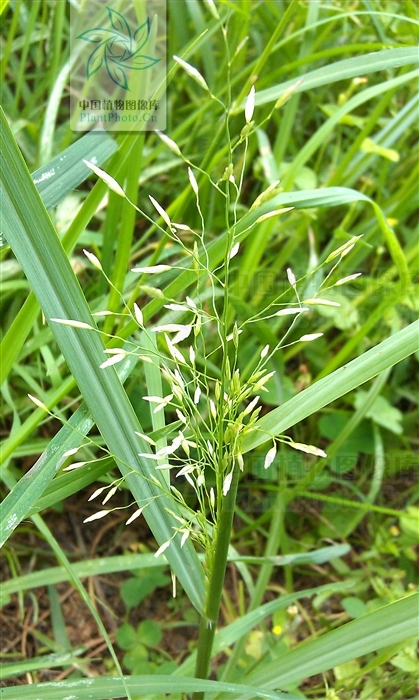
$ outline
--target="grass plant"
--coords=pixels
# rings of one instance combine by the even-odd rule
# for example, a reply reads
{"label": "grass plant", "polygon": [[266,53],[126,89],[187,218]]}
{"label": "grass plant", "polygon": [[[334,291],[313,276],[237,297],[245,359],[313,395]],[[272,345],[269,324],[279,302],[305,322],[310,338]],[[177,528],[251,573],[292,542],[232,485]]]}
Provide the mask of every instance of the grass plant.
{"label": "grass plant", "polygon": [[[417,364],[419,357],[417,306],[417,7],[411,0],[335,2],[169,2],[168,132],[88,136],[74,140],[66,108],[69,21],[66,3],[11,1],[3,3],[1,157],[3,313],[2,359],[3,439],[1,469],[4,492],[0,524],[6,574],[1,593],[6,610],[16,595],[21,610],[40,585],[48,587],[52,623],[51,636],[34,631],[38,651],[28,659],[4,654],[2,698],[13,699],[142,697],[207,698],[414,698],[418,595],[416,590],[417,492],[413,479],[417,466]],[[49,524],[65,515],[66,501],[78,493],[85,503],[84,529],[122,517],[125,529],[137,527],[143,516],[156,543],[138,551],[74,561]],[[200,632],[187,654],[172,659],[161,647],[166,621],[159,619],[130,624],[130,615],[151,592],[164,586],[169,569],[174,593]],[[56,584],[69,580],[94,618],[110,657],[99,673],[83,658],[87,648],[70,642]],[[116,633],[110,632],[83,578],[100,573],[133,572],[120,591],[128,610]],[[41,554],[38,569],[25,572],[18,539],[27,529],[44,540],[59,566],[46,565]],[[384,491],[402,477],[402,490]]]}

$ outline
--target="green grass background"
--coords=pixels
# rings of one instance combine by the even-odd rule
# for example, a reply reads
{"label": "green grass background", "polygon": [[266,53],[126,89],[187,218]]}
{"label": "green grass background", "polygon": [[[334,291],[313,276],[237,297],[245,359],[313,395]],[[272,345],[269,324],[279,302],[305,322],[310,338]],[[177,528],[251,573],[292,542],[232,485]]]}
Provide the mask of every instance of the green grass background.
{"label": "green grass background", "polygon": [[[242,244],[230,274],[231,323],[255,316],[287,290],[286,268],[291,266],[307,299],[322,281],[329,254],[353,237],[360,237],[331,280],[362,271],[362,276],[328,293],[341,307],[317,307],[291,330],[292,341],[307,333],[324,333],[315,343],[297,343],[275,353],[270,365],[276,373],[262,399],[261,430],[325,448],[329,458],[313,460],[284,446],[268,473],[262,467],[268,445],[260,432],[245,439],[245,473],[239,491],[229,559],[240,553],[238,589],[225,591],[226,625],[216,633],[213,652],[232,650],[217,669],[219,685],[193,680],[195,650],[165,678],[158,673],[163,659],[153,656],[153,674],[141,679],[141,663],[121,666],[110,638],[81,581],[86,572],[148,570],[165,564],[148,553],[71,562],[45,522],[44,514],[88,486],[109,485],[118,474],[126,477],[122,485],[139,505],[161,491],[150,479],[149,463],[137,455],[150,449],[135,436],[135,429],[147,434],[163,427],[140,396],[164,391],[158,369],[131,357],[117,371],[102,371],[103,341],[99,334],[44,322],[54,316],[92,322],[91,312],[106,309],[121,313],[121,294],[131,310],[134,299],[141,306],[146,323],[168,322],[164,303],[182,300],[196,279],[185,251],[157,227],[149,193],[164,207],[172,219],[199,231],[201,224],[184,161],[153,133],[111,135],[95,143],[70,131],[68,110],[69,6],[66,2],[10,0],[1,4],[2,180],[2,478],[4,499],[0,527],[8,578],[1,586],[5,606],[16,593],[24,611],[24,593],[48,583],[56,625],[33,659],[3,658],[4,698],[63,698],[74,680],[73,697],[159,697],[167,691],[180,698],[194,691],[241,697],[281,697],[280,690],[302,697],[336,697],[415,698],[416,651],[410,640],[416,633],[417,466],[418,366],[417,278],[418,256],[417,217],[418,12],[416,2],[380,0],[317,2],[168,2],[168,135],[196,169],[206,227],[209,266],[213,269],[223,260],[226,242],[225,213],[204,172],[217,182],[230,162],[222,107],[170,58],[177,54],[200,71],[213,94],[230,107],[229,131],[234,144],[244,125],[244,102],[252,84],[256,87],[255,127],[243,167],[243,148],[234,152],[235,176],[245,167],[236,232]],[[89,692],[83,683],[87,668],[76,661],[81,651],[71,648],[53,586],[70,579],[94,615],[113,656],[110,675],[126,674],[125,680],[89,679]],[[206,604],[202,561],[189,541],[181,549],[178,539],[165,553],[190,603],[201,613]],[[251,324],[240,337],[239,367],[243,378],[249,378],[262,346],[275,344],[290,324],[281,318]],[[46,540],[58,563],[24,575],[18,545],[20,528],[31,528]],[[159,545],[172,535],[168,504],[159,496],[144,514]],[[82,161],[90,155],[123,186],[128,196],[150,219],[143,217],[90,173]],[[134,320],[110,316],[96,321],[100,329],[125,341],[139,338]],[[162,264],[179,259],[184,269],[142,279],[130,271],[135,265]],[[313,600],[301,636],[285,609],[301,596]],[[73,669],[60,689],[36,683],[55,667]],[[62,471],[73,460],[65,453],[84,444],[77,456],[92,463],[79,471]],[[112,285],[84,258],[83,247],[97,255]],[[248,229],[264,213],[289,205],[293,210]],[[256,198],[278,179],[276,196],[252,210]],[[35,407],[26,394],[35,395],[61,422]],[[327,614],[327,600],[338,595],[340,615]],[[274,106],[292,85],[296,89],[283,106]],[[286,631],[277,639],[271,628],[274,622]],[[226,27],[230,64],[220,27]],[[56,177],[38,182],[54,166]],[[94,441],[84,439],[96,424]],[[221,364],[215,354],[211,371]],[[267,589],[276,598],[266,603]]]}

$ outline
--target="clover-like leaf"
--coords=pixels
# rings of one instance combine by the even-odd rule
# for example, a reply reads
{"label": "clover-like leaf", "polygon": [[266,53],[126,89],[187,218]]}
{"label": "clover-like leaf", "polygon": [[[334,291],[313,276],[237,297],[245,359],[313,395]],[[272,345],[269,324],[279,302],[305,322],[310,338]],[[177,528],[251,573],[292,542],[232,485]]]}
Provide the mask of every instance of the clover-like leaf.
{"label": "clover-like leaf", "polygon": [[109,7],[107,7],[110,22],[112,27],[123,36],[127,37],[131,43],[132,38],[129,26],[126,20],[123,15]]}
{"label": "clover-like leaf", "polygon": [[115,31],[98,27],[96,28],[90,29],[77,36],[77,39],[81,39],[88,42],[93,43],[98,43],[106,41],[110,38],[115,36]]}
{"label": "clover-like leaf", "polygon": [[147,41],[149,37],[150,31],[150,21],[148,17],[147,19],[143,24],[139,26],[134,35],[134,41],[136,45],[136,53],[142,48],[143,48]]}
{"label": "clover-like leaf", "polygon": [[127,78],[125,73],[123,69],[118,62],[113,59],[105,53],[105,61],[108,74],[112,81],[120,87],[129,91]]}
{"label": "clover-like leaf", "polygon": [[89,79],[102,67],[103,63],[103,48],[107,42],[104,42],[96,48],[91,54],[87,62],[86,71],[87,79]]}

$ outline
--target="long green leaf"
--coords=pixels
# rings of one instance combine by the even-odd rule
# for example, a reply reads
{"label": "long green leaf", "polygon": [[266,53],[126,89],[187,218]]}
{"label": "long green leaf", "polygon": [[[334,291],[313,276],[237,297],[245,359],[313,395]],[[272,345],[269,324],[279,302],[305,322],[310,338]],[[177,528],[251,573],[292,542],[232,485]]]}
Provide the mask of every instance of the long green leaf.
{"label": "long green leaf", "polygon": [[[320,189],[289,192],[284,192],[255,208],[248,211],[237,223],[234,230],[234,235],[241,242],[254,233],[252,227],[260,216],[282,207],[294,207],[298,209],[305,209],[321,207],[331,207],[360,202],[365,202],[373,206],[376,213],[380,210],[371,199],[362,193],[346,187],[332,187]],[[196,281],[196,274],[191,270],[192,263],[185,263],[185,270],[177,275],[165,288],[165,297],[174,298],[183,293],[185,289]],[[221,261],[225,255],[226,236],[224,232],[208,245],[207,250],[210,268],[214,269]],[[164,302],[158,299],[153,299],[143,310],[144,319],[147,320],[161,308]],[[380,225],[389,227],[384,222],[384,217],[381,211]],[[206,263],[206,258],[202,255],[202,263]]]}
{"label": "long green leaf", "polygon": [[245,676],[246,682],[268,688],[283,688],[350,660],[418,635],[418,615],[419,595],[413,594],[402,599],[378,609],[314,640],[295,648],[280,658],[262,665],[254,672]]}
{"label": "long green leaf", "polygon": [[[116,143],[105,131],[97,130],[87,134],[66,149],[47,164],[34,171],[31,176],[46,208],[50,209],[54,207],[89,176],[90,172],[82,162],[83,158],[99,165],[105,162],[118,148]],[[3,247],[6,241],[3,237],[2,243]]]}
{"label": "long green leaf", "polygon": [[[154,474],[149,461],[138,456],[138,452],[149,453],[147,443],[135,435],[136,430],[142,432],[138,420],[113,367],[101,370],[104,346],[98,332],[51,322],[51,329],[97,425],[140,507],[145,506],[144,514],[159,545],[173,538],[166,555],[174,572],[194,605],[201,612],[204,606],[205,590],[203,570],[193,546],[187,541],[181,550],[179,534],[174,535],[175,520],[167,513],[166,508],[174,510],[173,499],[167,495],[165,485],[158,471]],[[95,328],[87,303],[20,153],[3,113],[1,112],[2,143],[1,158],[1,193],[3,205],[5,233],[36,295],[46,318],[75,319]]]}
{"label": "long green leaf", "polygon": [[419,321],[416,321],[352,361],[336,370],[330,375],[320,380],[298,394],[256,422],[255,431],[245,437],[243,441],[242,450],[246,452],[265,442],[270,438],[280,434],[291,427],[352,390],[371,379],[387,368],[391,367],[419,349]]}
{"label": "long green leaf", "polygon": [[[126,685],[119,661],[105,626],[85,587],[81,582],[79,578],[74,572],[71,564],[61,547],[49,529],[37,513],[31,518],[44,539],[48,544],[58,560],[66,570],[70,580],[75,589],[79,594],[80,598],[84,603],[90,612],[108,648],[122,684],[129,700],[133,700]],[[19,661],[15,665],[19,667]]]}
{"label": "long green leaf", "polygon": [[[263,690],[253,687],[238,684],[181,677],[155,675],[124,677],[125,684],[133,696],[145,697],[157,695],[161,697],[177,693],[192,693],[196,691],[223,692],[237,696],[262,698],[266,700],[301,700],[301,698],[290,694]],[[55,682],[4,688],[1,691],[2,700],[70,700],[107,700],[112,697],[122,698],[126,697],[121,679],[113,677],[98,677],[89,679],[67,680],[60,683]]]}
{"label": "long green leaf", "polygon": [[[337,82],[371,73],[397,68],[407,65],[419,63],[419,54],[416,47],[408,47],[404,48],[385,49],[381,51],[370,53],[336,62],[311,71],[305,75],[303,81],[295,88],[295,93],[303,92]],[[257,106],[275,101],[288,90],[296,84],[295,78],[270,88],[257,92],[255,102]],[[235,111],[243,109],[242,103]]]}
{"label": "long green leaf", "polygon": [[[156,559],[152,553],[138,554],[126,553],[123,555],[104,557],[72,563],[72,570],[74,575],[81,578],[125,571],[132,571],[136,569],[161,568],[168,565],[165,554]],[[69,580],[68,572],[62,565],[15,577],[2,583],[0,594],[3,606],[12,593],[27,591],[37,587],[54,584]],[[305,554],[301,553],[282,556],[272,558],[272,564],[280,566],[293,564],[316,563],[324,563],[347,553],[350,549],[348,545],[334,545],[318,550],[314,550]],[[229,561],[235,562],[246,561],[246,557],[231,553],[228,557]],[[267,560],[262,558],[252,558],[252,563],[261,564]],[[198,555],[203,559],[205,555]]]}
{"label": "long green leaf", "polygon": [[6,663],[2,665],[0,674],[2,681],[11,678],[16,678],[16,676],[34,672],[42,670],[46,668],[67,667],[80,663],[80,657],[85,651],[85,647],[79,647],[67,652],[60,652],[42,655],[35,658],[15,663]]}
{"label": "long green leaf", "polygon": [[[260,606],[235,620],[224,628],[217,630],[214,639],[214,643],[212,653],[213,657],[241,639],[258,625],[259,625],[268,617],[279,610],[283,610],[297,601],[327,592],[334,593],[338,593],[346,591],[354,586],[354,580],[348,580],[341,582],[331,583],[281,596],[274,600]],[[190,655],[174,673],[174,675],[188,675],[193,672],[196,660],[196,651]]]}
{"label": "long green leaf", "polygon": [[[92,559],[72,563],[72,571],[74,575],[80,578],[118,572],[147,568],[160,568],[169,565],[164,555],[156,559],[152,553],[140,554],[126,553],[122,555]],[[38,587],[54,584],[69,580],[69,574],[64,566],[56,566],[15,577],[3,582],[0,591],[2,605],[6,604],[9,597],[14,593],[31,590]]]}
{"label": "long green leaf", "polygon": [[387,222],[382,210],[372,199],[361,193],[348,188],[333,187],[317,190],[305,190],[299,193],[294,192],[282,193],[273,198],[259,208],[247,213],[237,225],[237,233],[241,232],[246,225],[248,226],[264,213],[271,211],[277,207],[292,206],[296,208],[306,208],[316,206],[336,206],[340,204],[359,201],[363,201],[372,205],[379,225],[391,255],[397,267],[401,281],[405,288],[410,289],[410,275],[407,263],[401,246],[395,234]]}
{"label": "long green leaf", "polygon": [[103,130],[89,132],[63,151],[45,165],[33,172],[31,176],[46,209],[50,209],[54,207],[70,192],[90,176],[90,172],[82,161],[85,159],[98,165],[105,162],[110,156],[118,150],[117,143]]}
{"label": "long green leaf", "polygon": [[[2,547],[8,538],[19,524],[27,515],[45,490],[57,472],[67,459],[66,452],[79,447],[94,424],[91,414],[86,405],[82,404],[55,436],[50,441],[45,451],[33,466],[16,484],[2,502],[0,521],[0,547]],[[118,367],[118,373],[122,380],[127,377],[136,361],[134,356],[128,356],[123,365]]]}
{"label": "long green leaf", "polygon": [[[97,132],[93,131],[81,138],[44,166],[33,172],[31,176],[46,208],[50,209],[55,206],[68,194],[88,177],[91,171],[82,163],[83,158],[100,165],[106,161],[118,148],[117,144],[104,132]],[[0,351],[2,359],[0,370],[0,384],[2,384],[8,375],[32,326],[39,308],[35,298],[31,293],[7,331],[0,344]]]}

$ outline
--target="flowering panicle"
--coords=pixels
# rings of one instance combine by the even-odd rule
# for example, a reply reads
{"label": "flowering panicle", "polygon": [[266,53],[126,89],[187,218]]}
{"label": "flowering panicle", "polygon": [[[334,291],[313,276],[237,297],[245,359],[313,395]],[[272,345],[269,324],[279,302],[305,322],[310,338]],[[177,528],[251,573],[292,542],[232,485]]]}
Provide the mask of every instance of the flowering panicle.
{"label": "flowering panicle", "polygon": [[[213,551],[212,527],[216,525],[226,499],[232,498],[239,474],[245,471],[245,437],[258,429],[259,414],[267,407],[263,399],[272,389],[278,350],[292,344],[314,342],[323,335],[311,321],[325,307],[340,308],[340,302],[321,292],[354,281],[359,274],[345,276],[332,283],[336,266],[348,254],[359,238],[353,237],[331,253],[323,264],[333,264],[317,290],[297,277],[291,266],[281,273],[287,288],[254,316],[241,322],[242,310],[232,304],[228,282],[246,245],[245,234],[251,228],[275,222],[277,217],[292,211],[293,207],[281,207],[275,200],[280,192],[279,180],[272,182],[254,201],[249,229],[237,228],[239,197],[242,190],[248,142],[255,130],[256,89],[252,85],[244,102],[244,125],[225,165],[224,173],[216,184],[201,168],[186,159],[177,143],[168,136],[157,131],[161,143],[180,159],[188,186],[186,192],[197,212],[201,230],[195,231],[185,223],[173,222],[169,213],[152,195],[148,196],[161,224],[146,216],[161,237],[162,231],[170,242],[162,264],[153,256],[131,270],[137,274],[150,276],[157,283],[143,284],[140,278],[136,293],[159,301],[164,316],[150,323],[146,305],[139,301],[123,302],[129,319],[136,322],[139,341],[136,354],[149,365],[146,372],[147,393],[143,396],[143,407],[148,404],[153,432],[151,436],[138,430],[138,455],[151,467],[147,477],[159,493],[164,493],[181,506],[181,510],[165,509],[173,521],[173,533],[158,545],[155,557],[162,556],[177,536],[182,549],[190,539],[200,542],[207,551]],[[227,229],[223,263],[214,265],[217,255],[208,247],[206,223],[201,207],[203,174],[225,201]],[[320,447],[295,441],[289,436],[266,434],[271,443],[266,450],[263,463],[264,470],[275,470],[279,442],[316,458],[326,458],[326,453]],[[252,353],[252,343],[246,345],[245,371],[240,372],[243,358],[241,344],[251,323],[259,323],[258,333],[266,338],[262,348]],[[132,353],[128,344],[117,342],[124,347],[109,348],[100,368],[106,370],[126,360]],[[176,65],[214,98],[203,76],[194,66],[175,56]],[[101,498],[103,507],[109,503],[119,487],[118,481],[94,490],[89,500]],[[124,190],[110,175],[86,161],[87,166],[117,194],[126,198]],[[182,275],[187,266],[191,277],[184,276],[186,289],[180,298],[171,298],[175,271],[180,270]],[[81,331],[97,331],[94,323],[63,318],[50,321]],[[194,489],[199,505],[199,512],[192,512],[181,492],[181,484],[185,482]],[[85,250],[88,261],[106,278],[99,257]],[[286,102],[302,82],[298,80],[279,100],[274,109]],[[103,509],[86,518],[87,523],[105,516],[112,510]],[[144,512],[145,502],[125,521],[129,525]],[[244,150],[242,164],[234,163],[234,151],[241,146]],[[173,249],[181,257],[178,263],[170,264],[169,255],[173,258]],[[75,462],[66,469],[78,469],[87,462]],[[47,410],[42,402],[31,397],[38,407]],[[213,2],[206,2],[215,17]],[[162,284],[168,277],[171,281],[164,289]],[[194,292],[189,290],[194,279]]]}

